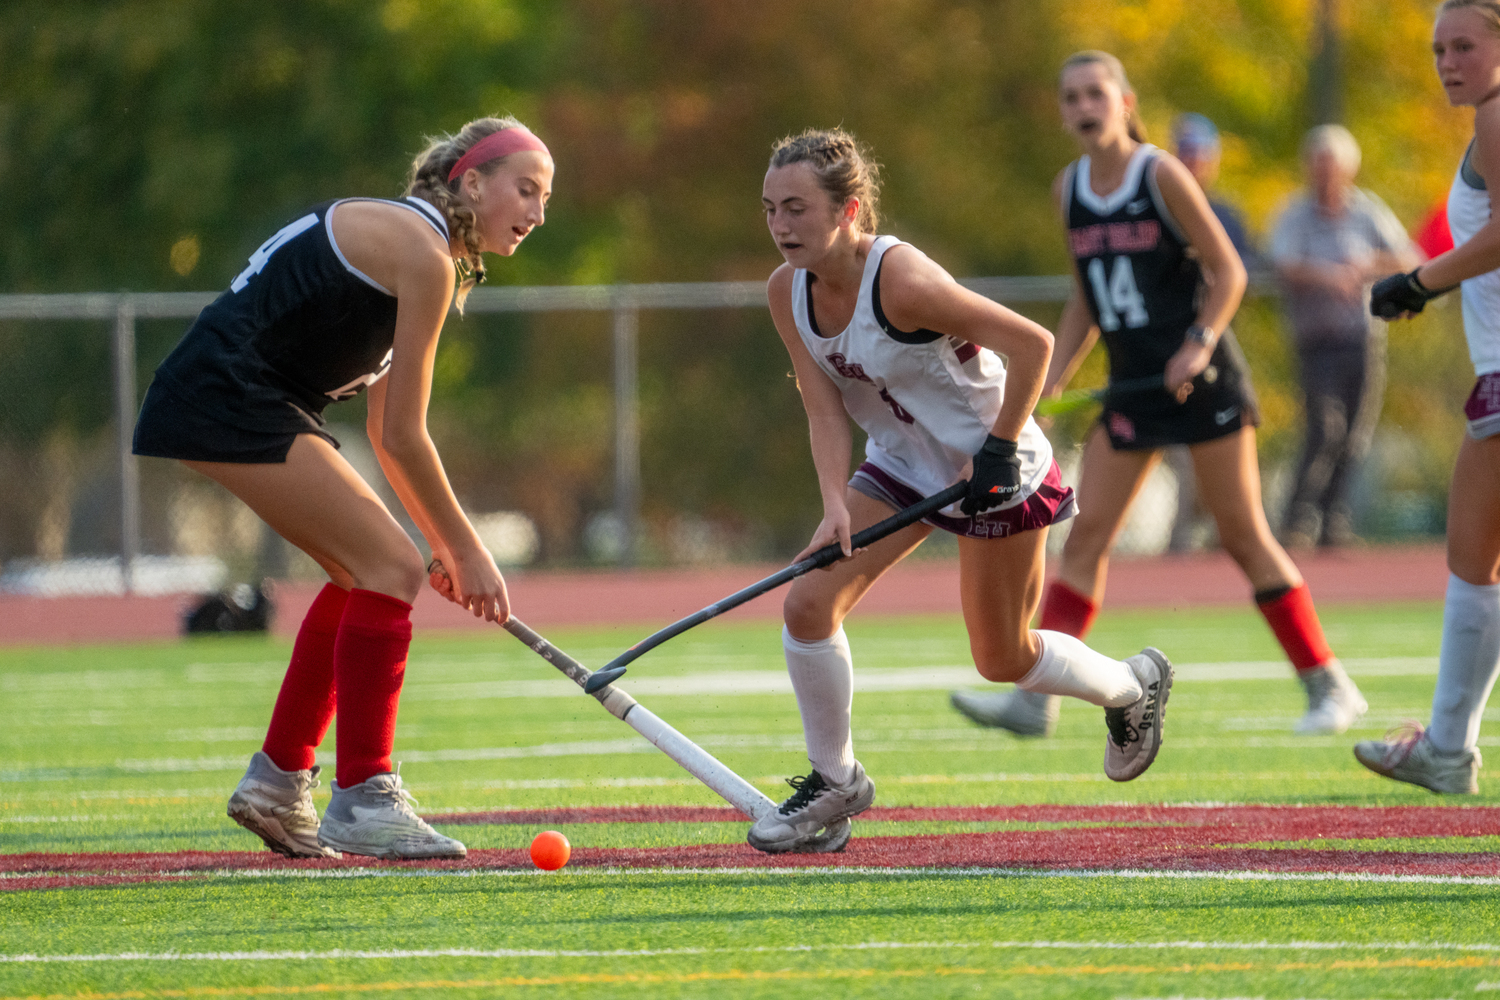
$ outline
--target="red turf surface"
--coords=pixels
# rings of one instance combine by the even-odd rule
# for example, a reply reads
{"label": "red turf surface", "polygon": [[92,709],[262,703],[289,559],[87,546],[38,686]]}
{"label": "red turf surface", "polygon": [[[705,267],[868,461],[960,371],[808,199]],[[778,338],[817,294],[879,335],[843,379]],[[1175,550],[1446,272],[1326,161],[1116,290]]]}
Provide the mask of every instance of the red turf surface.
{"label": "red turf surface", "polygon": [[[1102,824],[1061,829],[912,836],[859,837],[837,855],[764,855],[742,843],[638,848],[577,848],[569,864],[587,867],[988,867],[1109,870],[1146,869],[1347,873],[1500,877],[1500,854],[1250,848],[1246,844],[1324,839],[1475,836],[1500,834],[1500,807],[1040,806],[871,809],[862,819],[894,821],[992,821]],[[22,854],[0,855],[0,890],[98,886],[183,877],[187,873],[253,869],[337,869],[382,864],[366,858],[292,861],[267,852],[179,852],[175,853]],[[732,808],[638,807],[468,814],[464,817],[429,817],[441,822],[556,824],[598,822],[744,822]],[[531,868],[525,850],[474,850],[462,861],[385,863],[407,868]]]}

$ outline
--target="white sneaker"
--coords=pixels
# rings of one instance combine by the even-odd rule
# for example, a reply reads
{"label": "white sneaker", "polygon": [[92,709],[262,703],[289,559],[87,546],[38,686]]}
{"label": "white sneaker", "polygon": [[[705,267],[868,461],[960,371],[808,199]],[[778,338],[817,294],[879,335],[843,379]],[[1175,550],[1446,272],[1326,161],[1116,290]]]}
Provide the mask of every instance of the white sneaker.
{"label": "white sneaker", "polygon": [[952,705],[965,716],[982,725],[1007,730],[1019,736],[1030,737],[1044,737],[1052,735],[1058,719],[1061,700],[1059,696],[1035,693],[1016,688],[1012,691],[982,692],[962,690],[952,692],[950,698]]}
{"label": "white sneaker", "polygon": [[346,789],[333,782],[333,794],[317,838],[326,846],[343,852],[385,859],[430,859],[466,857],[466,847],[460,842],[440,834],[414,813],[411,807],[417,801],[403,788],[399,773],[387,772],[373,776],[365,781]]}
{"label": "white sneaker", "polygon": [[1309,707],[1307,712],[1294,728],[1297,734],[1343,733],[1369,709],[1367,703],[1351,679],[1347,676],[1338,660],[1334,659],[1323,665],[1306,671],[1299,672],[1298,677],[1307,692]]}
{"label": "white sneaker", "polygon": [[311,797],[311,790],[319,786],[319,766],[307,770],[287,771],[280,770],[263,751],[257,751],[252,757],[246,772],[228,801],[227,816],[261,838],[268,848],[277,853],[292,858],[338,857],[337,853],[319,843],[319,819]]}
{"label": "white sneaker", "polygon": [[1369,769],[1384,776],[1418,785],[1437,793],[1458,794],[1478,794],[1477,773],[1483,762],[1477,746],[1454,754],[1445,754],[1434,747],[1420,723],[1410,722],[1387,733],[1384,740],[1360,741],[1354,748],[1354,754],[1358,761]]}
{"label": "white sneaker", "polygon": [[862,766],[856,761],[854,776],[847,786],[834,787],[827,784],[819,772],[814,770],[806,776],[787,779],[795,792],[776,809],[761,817],[749,830],[747,840],[751,846],[766,853],[819,853],[841,850],[848,838],[849,818],[865,810],[872,804],[875,794],[875,783],[866,775]]}
{"label": "white sneaker", "polygon": [[1136,676],[1143,691],[1141,697],[1131,705],[1104,709],[1108,731],[1104,767],[1107,777],[1120,782],[1132,780],[1144,772],[1154,760],[1161,746],[1165,707],[1173,681],[1173,670],[1168,658],[1159,650],[1149,647],[1126,661]]}

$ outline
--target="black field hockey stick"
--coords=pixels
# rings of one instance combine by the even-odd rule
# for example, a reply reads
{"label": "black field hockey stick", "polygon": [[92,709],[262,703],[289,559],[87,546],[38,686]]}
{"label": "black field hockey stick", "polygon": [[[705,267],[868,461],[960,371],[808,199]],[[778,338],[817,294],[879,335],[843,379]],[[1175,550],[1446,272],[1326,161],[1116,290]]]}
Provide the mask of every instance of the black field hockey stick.
{"label": "black field hockey stick", "polygon": [[[1119,396],[1149,391],[1154,389],[1167,390],[1162,376],[1149,376],[1125,380],[1095,389],[1078,389],[1065,391],[1055,398],[1045,398],[1039,401],[1034,412],[1042,416],[1055,416],[1072,412],[1092,404]],[[1218,373],[1216,366],[1210,365],[1200,374],[1204,381],[1210,385],[1217,381]]]}
{"label": "black field hockey stick", "polygon": [[[592,674],[583,687],[590,694],[610,684],[626,672],[627,665],[645,653],[680,634],[727,611],[745,603],[815,569],[825,567],[843,558],[843,550],[833,542],[801,560],[645,638]],[[853,535],[851,539],[851,551],[864,548],[964,498],[969,484],[965,481],[956,484],[915,504],[880,522]]]}

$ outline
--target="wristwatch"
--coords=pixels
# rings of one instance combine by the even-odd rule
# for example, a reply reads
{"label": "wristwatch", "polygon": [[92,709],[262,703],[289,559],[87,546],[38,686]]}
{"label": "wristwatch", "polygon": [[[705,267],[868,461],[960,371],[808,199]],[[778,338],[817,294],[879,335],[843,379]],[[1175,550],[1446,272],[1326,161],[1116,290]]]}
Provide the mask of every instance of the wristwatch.
{"label": "wristwatch", "polygon": [[1210,347],[1216,342],[1217,336],[1216,332],[1213,328],[1199,324],[1194,324],[1187,329],[1184,340],[1204,347]]}

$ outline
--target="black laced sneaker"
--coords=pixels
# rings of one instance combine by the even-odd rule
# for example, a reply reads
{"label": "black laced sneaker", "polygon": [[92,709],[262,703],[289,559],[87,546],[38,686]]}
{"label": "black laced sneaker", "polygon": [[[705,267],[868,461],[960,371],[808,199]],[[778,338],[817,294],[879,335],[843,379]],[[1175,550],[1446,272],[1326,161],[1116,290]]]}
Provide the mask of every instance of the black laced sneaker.
{"label": "black laced sneaker", "polygon": [[1105,774],[1114,781],[1129,781],[1143,773],[1153,762],[1162,743],[1162,728],[1165,707],[1173,680],[1172,666],[1164,654],[1154,648],[1149,647],[1126,661],[1139,681],[1143,694],[1137,701],[1127,706],[1105,709],[1105,719],[1108,730],[1104,766]]}

